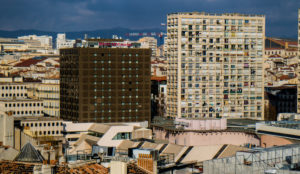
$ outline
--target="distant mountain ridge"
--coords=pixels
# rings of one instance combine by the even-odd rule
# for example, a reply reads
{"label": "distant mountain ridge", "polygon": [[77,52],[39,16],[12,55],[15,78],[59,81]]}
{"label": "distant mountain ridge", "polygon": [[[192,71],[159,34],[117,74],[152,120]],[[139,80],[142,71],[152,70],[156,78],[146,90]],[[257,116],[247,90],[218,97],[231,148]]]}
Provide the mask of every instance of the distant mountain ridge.
{"label": "distant mountain ridge", "polygon": [[[164,30],[155,28],[145,29],[132,29],[117,27],[119,28],[103,29],[87,31],[82,31],[62,32],[43,31],[39,30],[20,30],[10,31],[0,30],[0,37],[11,38],[16,38],[20,36],[32,35],[34,34],[39,36],[41,35],[45,35],[52,36],[54,44],[58,33],[66,33],[66,37],[69,39],[83,39],[85,34],[87,34],[89,38],[91,37],[112,38],[112,35],[116,35],[123,38],[124,39],[136,40],[143,36],[136,37],[132,37],[126,36],[126,33],[140,33],[161,32],[165,32]],[[157,37],[156,38],[158,39],[158,43],[160,42],[159,39],[161,38]]]}
{"label": "distant mountain ridge", "polygon": [[[144,36],[140,36],[130,37],[126,36],[126,33],[143,33],[158,32],[162,32],[166,33],[166,31],[162,29],[155,28],[143,29],[131,29],[127,28],[117,27],[118,28],[104,29],[95,30],[87,31],[82,31],[60,32],[46,31],[30,29],[26,30],[20,30],[10,31],[0,30],[0,37],[11,38],[17,38],[18,36],[33,35],[31,34],[40,35],[47,35],[52,36],[53,40],[53,43],[55,43],[56,39],[58,33],[66,33],[66,37],[69,39],[79,39],[79,38],[83,39],[85,34],[87,34],[89,38],[90,37],[112,38],[112,35],[118,35],[118,36],[123,38],[124,39],[137,40]],[[295,35],[291,33],[290,35],[286,35],[284,34],[276,36],[271,34],[271,36],[267,34],[266,35],[267,37],[288,38],[293,40],[297,40],[297,35]],[[163,43],[163,39],[156,37],[158,39],[158,43],[159,45]]]}

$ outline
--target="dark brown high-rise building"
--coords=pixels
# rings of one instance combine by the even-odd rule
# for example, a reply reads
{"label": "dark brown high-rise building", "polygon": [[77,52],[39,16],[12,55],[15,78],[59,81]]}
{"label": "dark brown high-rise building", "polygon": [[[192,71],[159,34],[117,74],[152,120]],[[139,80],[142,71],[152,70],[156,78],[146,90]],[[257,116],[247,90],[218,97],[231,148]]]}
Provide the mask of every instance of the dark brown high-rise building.
{"label": "dark brown high-rise building", "polygon": [[138,48],[132,44],[122,40],[100,39],[90,39],[85,42],[78,45],[74,48],[60,49],[60,62],[61,66],[60,75],[60,107],[61,109],[60,114],[62,119],[78,122],[99,122],[103,123],[116,122],[131,122],[150,121],[150,91],[151,75],[150,64],[151,50]]}

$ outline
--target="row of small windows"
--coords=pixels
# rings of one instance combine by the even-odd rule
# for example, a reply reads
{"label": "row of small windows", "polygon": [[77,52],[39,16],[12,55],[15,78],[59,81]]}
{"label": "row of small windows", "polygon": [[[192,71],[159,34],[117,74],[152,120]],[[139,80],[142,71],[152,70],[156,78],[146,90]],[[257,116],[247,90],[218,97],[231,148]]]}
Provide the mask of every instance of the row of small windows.
{"label": "row of small windows", "polygon": [[[121,63],[130,63],[128,64],[135,63],[139,63],[139,61],[138,60],[134,61],[129,60],[131,61],[126,61],[122,60]],[[105,61],[101,60],[101,61],[94,60],[94,63],[109,63],[110,65],[111,61],[109,60],[110,61]]]}
{"label": "row of small windows", "polygon": [[20,90],[26,89],[26,86],[23,87],[23,86],[18,87],[20,86],[2,86],[2,90],[7,89],[5,90],[11,89],[9,90],[14,89],[18,89],[16,90],[22,89]]}
{"label": "row of small windows", "polygon": [[47,122],[49,123],[25,123],[27,124],[23,123],[22,126],[30,127],[28,126],[33,127],[38,127],[39,126],[40,127],[45,126],[43,127],[49,126],[47,127],[53,126],[57,126],[61,125],[62,127],[63,123],[61,122],[51,122],[53,123]]}
{"label": "row of small windows", "polygon": [[22,104],[18,103],[12,103],[14,104],[8,103],[10,104],[5,104],[5,107],[21,107],[19,106],[24,107],[24,106],[27,107],[29,106],[30,107],[34,106],[32,107],[39,106],[43,106],[43,103],[20,103]]}
{"label": "row of small windows", "polygon": [[[140,55],[138,54],[129,54],[131,53],[127,54],[123,53],[123,54],[117,56],[127,57],[128,55],[130,57],[135,55],[137,57]],[[109,53],[107,54],[103,53],[99,54],[95,53],[92,55],[96,56],[100,55],[104,57],[105,56],[111,56],[111,54]]]}
{"label": "row of small windows", "polygon": [[10,94],[12,93],[8,94],[7,93],[5,94],[0,95],[3,97],[13,97],[11,96],[16,97],[22,96],[20,97],[27,96],[26,92],[25,94],[22,93],[18,94],[20,93],[14,94]]}
{"label": "row of small windows", "polygon": [[[56,134],[59,135],[57,134],[62,134],[62,131],[43,131],[39,131],[39,135],[54,135]],[[50,133],[52,132],[52,134]],[[37,133],[36,132],[36,134],[37,134]]]}
{"label": "row of small windows", "polygon": [[19,115],[22,114],[20,115],[27,114],[39,114],[43,112],[41,111],[14,111],[13,114],[15,115]]}

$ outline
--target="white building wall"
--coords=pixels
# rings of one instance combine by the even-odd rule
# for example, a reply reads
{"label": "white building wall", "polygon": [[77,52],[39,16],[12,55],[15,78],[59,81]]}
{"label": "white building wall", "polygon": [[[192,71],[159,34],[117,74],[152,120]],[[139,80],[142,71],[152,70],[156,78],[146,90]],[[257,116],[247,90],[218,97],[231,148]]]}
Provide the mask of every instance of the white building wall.
{"label": "white building wall", "polygon": [[13,116],[7,114],[1,111],[0,114],[0,142],[2,142],[4,146],[9,146],[13,147],[14,133],[14,120]]}
{"label": "white building wall", "polygon": [[264,119],[264,109],[263,105],[264,97],[264,72],[263,61],[265,30],[265,17],[257,15],[227,14],[214,15],[203,13],[194,12],[192,13],[177,13],[169,14],[167,20],[167,58],[168,62],[167,99],[167,117],[204,118],[217,118],[222,117]]}
{"label": "white building wall", "polygon": [[13,116],[43,116],[43,101],[41,100],[25,99],[23,100],[0,100],[0,110],[6,112],[12,111]]}

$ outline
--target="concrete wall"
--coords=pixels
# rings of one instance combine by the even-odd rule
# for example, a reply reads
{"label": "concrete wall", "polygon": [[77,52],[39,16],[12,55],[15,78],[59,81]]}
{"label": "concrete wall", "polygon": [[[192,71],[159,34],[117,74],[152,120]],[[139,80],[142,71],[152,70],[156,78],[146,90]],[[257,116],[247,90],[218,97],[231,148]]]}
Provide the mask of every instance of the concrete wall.
{"label": "concrete wall", "polygon": [[110,164],[110,169],[111,169],[110,173],[113,174],[127,174],[127,164],[125,162],[117,161],[111,161]]}
{"label": "concrete wall", "polygon": [[13,136],[14,138],[13,132],[14,126],[14,120],[13,116],[5,114],[4,112],[0,112],[0,142],[4,143],[2,144],[4,145],[13,147]]}
{"label": "concrete wall", "polygon": [[32,145],[37,146],[38,144],[37,140],[34,139],[22,132],[21,131],[20,129],[16,128],[15,129],[15,137],[14,148],[18,150],[20,150],[26,143],[30,142]]}
{"label": "concrete wall", "polygon": [[260,146],[263,147],[281,146],[282,145],[293,144],[293,141],[280,137],[269,135],[262,135],[261,137],[261,141]]}
{"label": "concrete wall", "polygon": [[196,119],[192,119],[176,118],[176,122],[183,123],[185,123],[189,126],[185,126],[184,129],[193,130],[223,130],[227,128],[227,119],[214,119],[204,120]]}
{"label": "concrete wall", "polygon": [[173,133],[167,131],[161,130],[154,128],[155,139],[164,140],[166,140],[172,143],[180,145],[191,146],[213,145],[230,144],[239,146],[241,145],[250,144],[258,146],[260,145],[260,141],[258,137],[256,137],[256,135],[243,132],[228,132],[224,131],[216,132],[204,132],[206,133],[200,132],[179,132]]}

